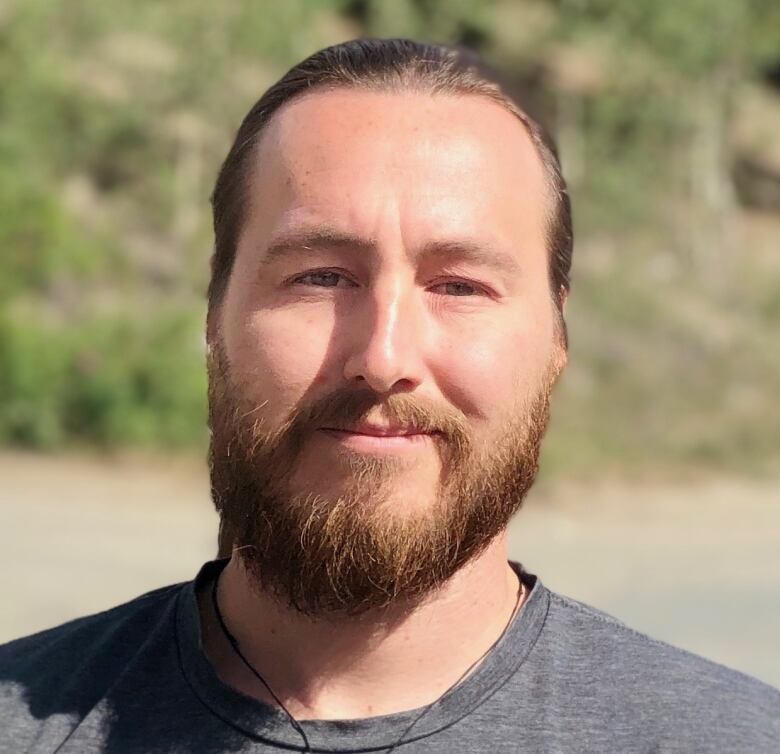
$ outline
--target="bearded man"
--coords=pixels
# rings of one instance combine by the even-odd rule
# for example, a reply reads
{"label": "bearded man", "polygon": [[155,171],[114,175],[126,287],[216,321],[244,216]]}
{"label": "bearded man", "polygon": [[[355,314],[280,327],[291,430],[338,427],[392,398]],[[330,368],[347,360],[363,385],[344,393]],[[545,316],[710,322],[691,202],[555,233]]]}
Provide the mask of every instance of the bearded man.
{"label": "bearded man", "polygon": [[755,680],[645,637],[597,611],[551,592],[507,556],[506,527],[535,479],[552,389],[568,358],[564,317],[572,249],[570,206],[557,159],[534,121],[462,51],[403,40],[358,40],[321,51],[289,71],[248,113],[219,175],[213,197],[215,244],[207,323],[212,495],[221,516],[220,559],[205,565],[193,582],[161,589],[117,608],[7,645],[0,651],[2,752],[434,752],[780,752],[780,694]]}

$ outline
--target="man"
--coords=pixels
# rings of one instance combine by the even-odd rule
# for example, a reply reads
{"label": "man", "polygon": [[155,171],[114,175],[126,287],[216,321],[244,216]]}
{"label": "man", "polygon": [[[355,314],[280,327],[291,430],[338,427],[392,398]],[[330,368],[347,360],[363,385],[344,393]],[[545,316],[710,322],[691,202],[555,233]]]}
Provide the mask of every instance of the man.
{"label": "man", "polygon": [[221,550],[231,557],[206,564],[193,582],[159,590],[111,610],[12,643],[0,649],[0,750],[10,752],[314,752],[780,752],[780,693],[754,680],[640,635],[610,617],[546,590],[538,579],[507,559],[506,528],[534,479],[553,386],[567,360],[565,308],[572,248],[570,211],[557,160],[528,116],[457,50],[405,41],[358,40],[321,51],[291,70],[250,111],[220,172],[213,198],[216,242],[207,319],[212,494],[221,516]]}

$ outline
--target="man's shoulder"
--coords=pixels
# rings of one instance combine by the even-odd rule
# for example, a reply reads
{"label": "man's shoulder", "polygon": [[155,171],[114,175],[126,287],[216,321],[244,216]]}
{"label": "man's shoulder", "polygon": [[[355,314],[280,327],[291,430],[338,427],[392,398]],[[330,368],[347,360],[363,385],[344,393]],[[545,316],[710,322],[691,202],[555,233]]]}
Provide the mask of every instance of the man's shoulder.
{"label": "man's shoulder", "polygon": [[160,588],[102,612],[73,620],[58,626],[17,639],[0,646],[0,687],[21,685],[28,689],[32,686],[41,688],[70,686],[75,679],[95,681],[100,677],[110,677],[112,669],[120,669],[161,623],[184,584],[176,584]]}
{"label": "man's shoulder", "polygon": [[775,706],[775,712],[780,711],[780,691],[752,677],[652,637],[627,625],[618,619],[595,608],[566,596],[550,591],[550,619],[547,627],[566,640],[566,648],[573,662],[582,662],[593,672],[599,671],[613,678],[644,684],[648,691],[656,690],[661,694],[673,695],[678,686],[688,690],[695,685],[700,692],[706,687],[736,694],[744,694],[754,699],[762,698]]}
{"label": "man's shoulder", "polygon": [[[159,589],[100,613],[77,619],[56,627],[15,640],[0,646],[0,752],[25,751],[28,747],[43,751],[56,751],[94,710],[93,729],[99,730],[106,712],[101,705],[132,671],[143,674],[145,668],[161,666],[174,651],[175,642],[164,639],[174,637],[175,600],[183,585],[178,584]],[[145,685],[136,679],[130,686],[141,691]]]}
{"label": "man's shoulder", "polygon": [[675,726],[677,736],[685,729],[685,735],[730,739],[743,735],[757,744],[756,750],[769,750],[759,746],[767,743],[780,744],[780,691],[750,676],[653,638],[590,606],[551,591],[545,648],[560,669],[561,681],[570,683],[582,693],[597,697],[617,715],[622,713],[651,725],[660,721],[665,727]]}

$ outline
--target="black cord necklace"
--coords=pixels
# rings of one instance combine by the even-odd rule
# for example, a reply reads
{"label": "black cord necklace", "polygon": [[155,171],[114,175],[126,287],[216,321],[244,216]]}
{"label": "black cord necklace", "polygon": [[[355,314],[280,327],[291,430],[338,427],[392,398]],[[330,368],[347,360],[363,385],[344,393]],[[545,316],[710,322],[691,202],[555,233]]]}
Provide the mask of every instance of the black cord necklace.
{"label": "black cord necklace", "polygon": [[[277,704],[287,716],[292,726],[301,737],[304,747],[303,751],[309,754],[312,750],[305,732],[299,721],[294,717],[263,677],[247,659],[241,650],[237,640],[230,631],[227,626],[219,606],[217,593],[220,574],[215,579],[212,586],[211,593],[214,612],[222,632],[236,654],[247,668],[263,685]],[[391,754],[401,744],[412,729],[430,710],[461,683],[481,661],[491,653],[506,634],[520,606],[525,590],[522,578],[518,577],[520,585],[516,602],[512,612],[502,632],[492,645],[478,658],[474,661],[458,679],[436,699],[424,707],[396,741],[386,750],[385,754]]]}

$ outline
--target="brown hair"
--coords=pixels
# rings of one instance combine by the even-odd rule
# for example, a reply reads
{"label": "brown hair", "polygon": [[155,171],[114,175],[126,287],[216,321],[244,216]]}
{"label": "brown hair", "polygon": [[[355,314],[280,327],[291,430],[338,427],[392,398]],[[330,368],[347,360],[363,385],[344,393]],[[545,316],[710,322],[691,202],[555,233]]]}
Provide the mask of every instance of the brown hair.
{"label": "brown hair", "polygon": [[548,179],[552,204],[547,223],[550,281],[556,304],[561,311],[564,294],[568,291],[573,242],[570,200],[555,149],[538,123],[523,111],[472,53],[462,49],[401,39],[358,39],[326,48],[312,55],[294,67],[264,93],[243,120],[233,144],[220,170],[212,196],[215,248],[208,298],[210,306],[217,304],[226,290],[234,259],[237,242],[244,217],[249,156],[262,130],[280,107],[298,96],[315,88],[345,87],[389,91],[419,91],[435,94],[474,95],[485,97],[501,105],[521,121],[537,149]]}

